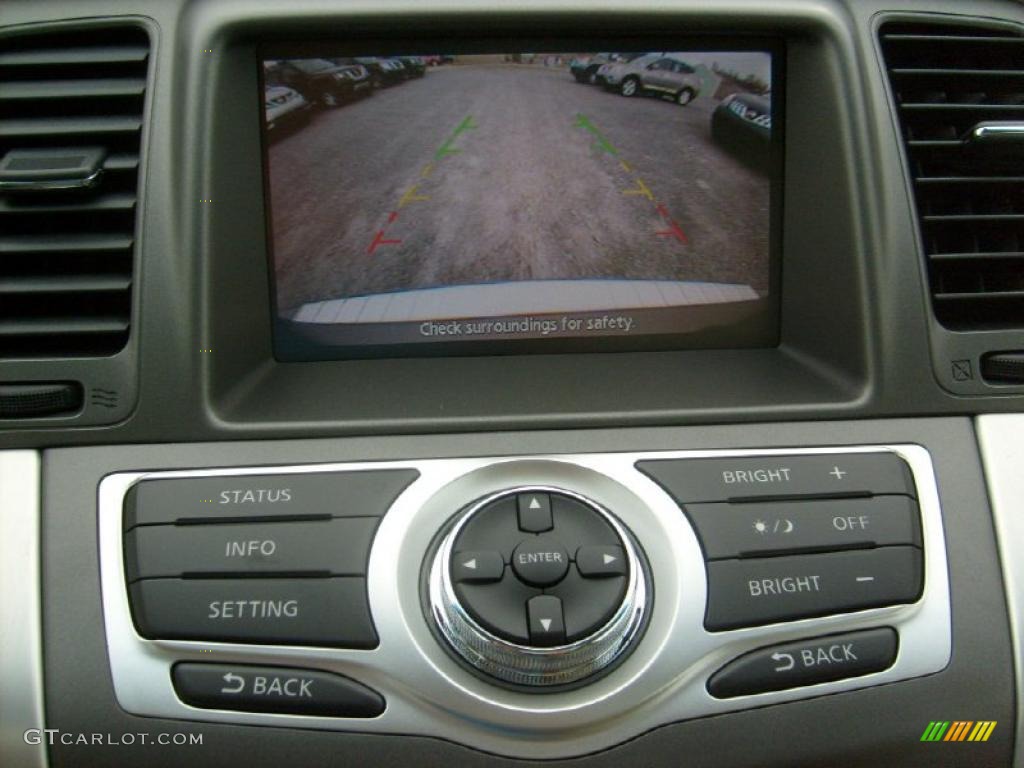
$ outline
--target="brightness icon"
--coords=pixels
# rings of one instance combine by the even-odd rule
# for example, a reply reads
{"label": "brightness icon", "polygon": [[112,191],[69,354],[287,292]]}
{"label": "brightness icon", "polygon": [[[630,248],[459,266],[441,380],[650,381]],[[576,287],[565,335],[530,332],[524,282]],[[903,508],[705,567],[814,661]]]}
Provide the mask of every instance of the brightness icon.
{"label": "brightness icon", "polygon": [[758,520],[753,524],[754,530],[760,534],[766,534],[768,531],[768,524],[762,520]]}

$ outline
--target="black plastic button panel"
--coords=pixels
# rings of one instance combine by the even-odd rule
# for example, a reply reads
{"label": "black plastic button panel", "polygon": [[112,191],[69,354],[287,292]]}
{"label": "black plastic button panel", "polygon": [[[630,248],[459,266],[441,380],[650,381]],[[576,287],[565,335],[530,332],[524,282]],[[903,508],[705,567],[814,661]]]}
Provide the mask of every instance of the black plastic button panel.
{"label": "black plastic button panel", "polygon": [[707,561],[708,587],[705,627],[710,630],[724,630],[916,601],[923,591],[923,557],[920,512],[912,474],[904,459],[892,452],[850,453],[729,457],[638,461],[636,468],[656,481],[676,500],[693,525]]}
{"label": "black plastic button panel", "polygon": [[172,669],[172,680],[179,698],[189,705],[202,708],[317,716],[370,718],[379,716],[385,709],[384,699],[372,689],[342,676],[317,670],[208,663],[178,663]]}
{"label": "black plastic button panel", "polygon": [[839,680],[881,671],[890,667],[895,662],[898,646],[898,635],[892,628],[878,628],[809,639],[758,649],[741,656],[724,666],[709,679],[707,686],[709,693],[717,698],[725,698],[769,692]]}
{"label": "black plastic button panel", "polygon": [[[365,578],[371,544],[381,517],[418,474],[417,470],[397,470],[229,475],[141,480],[130,489],[124,500],[124,556],[133,620],[141,636],[154,639],[180,639],[360,648],[376,648],[378,640],[370,614]],[[481,557],[481,572],[488,563]]]}
{"label": "black plastic button panel", "polygon": [[[574,642],[594,633],[611,619],[624,597],[630,572],[622,540],[597,510],[575,498],[555,492],[519,492],[500,497],[478,510],[463,526],[453,545],[450,573],[457,598],[469,615],[485,630],[510,642],[537,647],[551,647]],[[471,573],[487,573],[486,578],[467,576],[467,563],[472,563]],[[539,514],[530,513],[531,502],[538,499]],[[551,525],[544,524],[544,506],[549,509]],[[497,568],[498,557],[503,567],[499,576]]]}

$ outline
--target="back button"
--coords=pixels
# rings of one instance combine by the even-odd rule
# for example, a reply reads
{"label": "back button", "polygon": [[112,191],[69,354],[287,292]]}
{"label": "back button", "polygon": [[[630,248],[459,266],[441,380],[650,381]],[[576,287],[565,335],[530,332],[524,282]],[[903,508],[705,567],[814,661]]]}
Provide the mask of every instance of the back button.
{"label": "back button", "polygon": [[182,701],[195,707],[246,711],[341,717],[376,717],[384,711],[385,703],[382,697],[370,688],[341,676],[316,670],[203,663],[179,663],[173,667],[172,678],[175,689]]}
{"label": "back button", "polygon": [[726,698],[806,686],[878,672],[890,667],[895,661],[898,643],[897,633],[889,627],[809,639],[760,649],[746,654],[731,662],[714,674],[707,683],[708,691],[717,698]]}

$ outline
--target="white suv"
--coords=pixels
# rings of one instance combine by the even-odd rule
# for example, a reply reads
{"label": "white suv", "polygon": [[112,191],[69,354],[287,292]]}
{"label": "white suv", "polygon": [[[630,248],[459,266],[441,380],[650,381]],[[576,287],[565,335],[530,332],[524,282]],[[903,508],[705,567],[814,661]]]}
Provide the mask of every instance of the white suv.
{"label": "white suv", "polygon": [[669,96],[679,105],[684,106],[688,104],[700,94],[701,81],[692,65],[670,54],[652,53],[640,57],[629,63],[604,64],[598,72],[598,79],[609,89],[617,90],[621,95],[629,97],[647,93]]}

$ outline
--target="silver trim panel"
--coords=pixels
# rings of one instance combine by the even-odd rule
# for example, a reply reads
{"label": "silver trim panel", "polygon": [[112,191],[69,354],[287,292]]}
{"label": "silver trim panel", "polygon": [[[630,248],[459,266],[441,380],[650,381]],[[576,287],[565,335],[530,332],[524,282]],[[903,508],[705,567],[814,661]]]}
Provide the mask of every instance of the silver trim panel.
{"label": "silver trim panel", "polygon": [[[497,754],[528,758],[568,757],[607,748],[663,724],[903,680],[940,671],[948,664],[951,652],[950,598],[944,537],[936,481],[928,451],[915,445],[800,449],[589,454],[432,460],[114,474],[102,480],[99,490],[100,565],[104,617],[113,683],[119,704],[131,713],[189,720],[439,737]],[[421,477],[406,489],[383,518],[371,552],[367,576],[371,611],[381,640],[376,650],[362,650],[146,640],[133,627],[126,590],[122,549],[122,508],[125,492],[141,478],[369,470],[389,468],[417,468]],[[670,496],[633,466],[640,459],[735,457],[881,451],[893,451],[907,460],[917,483],[925,551],[925,588],[917,603],[715,633],[702,628],[707,589],[704,560],[694,531]],[[511,691],[491,685],[464,668],[443,649],[429,627],[420,600],[421,568],[435,533],[471,501],[522,484],[574,489],[612,512],[634,536],[650,564],[654,598],[646,631],[630,656],[604,677],[576,690],[541,693]],[[316,668],[347,675],[377,690],[387,701],[387,710],[377,719],[357,720],[197,709],[178,701],[171,684],[170,667],[175,661],[217,661]],[[898,658],[890,669],[858,678],[718,701],[706,691],[706,680],[725,663],[757,647],[825,634],[881,626],[896,627],[901,640]]]}
{"label": "silver trim panel", "polygon": [[1024,414],[1007,414],[1003,415],[985,415],[977,418],[976,425],[981,454],[992,510],[1008,606],[1014,656],[1017,699],[1017,713],[1014,767],[1024,768],[1024,712],[1020,704],[1024,699],[1024,558],[1021,554],[1020,543],[1024,541]]}
{"label": "silver trim panel", "polygon": [[43,704],[40,533],[40,458],[35,451],[0,451],[0,679],[3,689],[0,699],[0,765],[24,768],[46,768],[48,761],[45,739],[36,744],[26,743],[24,735],[28,729],[45,729]]}

